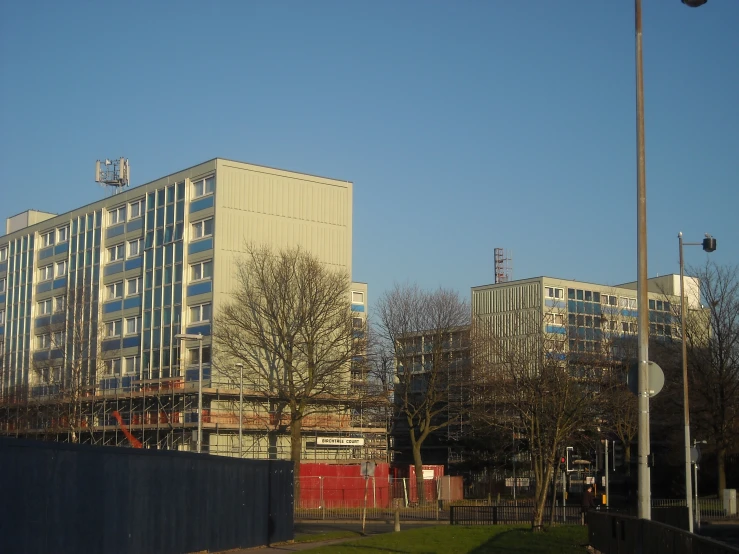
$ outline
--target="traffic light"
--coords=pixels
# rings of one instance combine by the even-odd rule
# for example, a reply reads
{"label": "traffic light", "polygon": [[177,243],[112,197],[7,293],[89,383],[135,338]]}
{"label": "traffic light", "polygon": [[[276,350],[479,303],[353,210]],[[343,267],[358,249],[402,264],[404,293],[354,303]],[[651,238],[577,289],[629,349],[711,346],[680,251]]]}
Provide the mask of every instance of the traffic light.
{"label": "traffic light", "polygon": [[570,472],[574,471],[574,447],[566,447],[566,472]]}

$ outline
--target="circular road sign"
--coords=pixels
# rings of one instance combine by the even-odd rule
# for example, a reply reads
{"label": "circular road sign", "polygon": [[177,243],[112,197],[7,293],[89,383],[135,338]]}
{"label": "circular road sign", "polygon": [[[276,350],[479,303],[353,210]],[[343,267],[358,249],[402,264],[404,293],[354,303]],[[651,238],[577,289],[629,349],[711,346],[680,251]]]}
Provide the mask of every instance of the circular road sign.
{"label": "circular road sign", "polygon": [[[654,397],[661,391],[664,385],[664,374],[661,368],[655,363],[650,361],[648,364],[648,387],[649,397]],[[627,382],[629,389],[633,393],[638,396],[638,364],[633,364],[628,372]]]}

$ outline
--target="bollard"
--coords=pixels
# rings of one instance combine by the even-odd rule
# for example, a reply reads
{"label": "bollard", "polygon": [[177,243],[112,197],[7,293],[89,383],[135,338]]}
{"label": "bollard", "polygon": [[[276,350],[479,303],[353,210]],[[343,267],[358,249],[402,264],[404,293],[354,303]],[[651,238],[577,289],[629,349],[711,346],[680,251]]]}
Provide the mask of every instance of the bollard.
{"label": "bollard", "polygon": [[394,514],[394,531],[399,533],[400,529],[400,519],[399,510],[397,507]]}

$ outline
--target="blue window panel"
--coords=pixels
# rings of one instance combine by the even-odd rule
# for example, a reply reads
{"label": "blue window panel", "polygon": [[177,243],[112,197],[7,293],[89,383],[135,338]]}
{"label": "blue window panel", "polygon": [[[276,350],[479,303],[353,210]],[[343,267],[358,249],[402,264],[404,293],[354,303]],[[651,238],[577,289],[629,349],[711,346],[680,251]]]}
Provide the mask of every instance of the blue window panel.
{"label": "blue window panel", "polygon": [[102,346],[101,347],[103,351],[108,351],[120,349],[120,339],[113,339],[111,340],[107,340],[102,342]]}
{"label": "blue window panel", "polygon": [[359,312],[365,312],[364,305],[358,305],[352,304],[351,309],[352,311]]}
{"label": "blue window panel", "polygon": [[49,352],[47,351],[42,351],[38,352],[34,352],[33,357],[35,361],[46,360],[49,358]]}
{"label": "blue window panel", "polygon": [[208,238],[194,243],[191,243],[188,248],[188,252],[190,255],[212,249],[213,245],[212,238]]}
{"label": "blue window panel", "polygon": [[49,246],[49,247],[43,249],[39,251],[39,259],[41,260],[53,256],[54,252],[54,248],[53,246]]}
{"label": "blue window panel", "polygon": [[212,292],[212,281],[206,281],[206,282],[190,285],[187,288],[187,296],[191,296],[208,293]]}
{"label": "blue window panel", "polygon": [[111,265],[106,266],[104,269],[104,275],[106,276],[121,272],[122,272],[124,267],[124,263],[123,262],[119,262]]}
{"label": "blue window panel", "polygon": [[131,221],[126,224],[126,232],[129,232],[142,229],[143,225],[143,218],[138,218],[132,221]]}
{"label": "blue window panel", "polygon": [[137,308],[141,307],[141,296],[136,296],[138,297],[134,297],[126,298],[123,302],[123,309]]}
{"label": "blue window panel", "polygon": [[53,289],[56,289],[64,287],[67,285],[67,277],[63,277],[53,281]]}
{"label": "blue window panel", "polygon": [[568,300],[568,311],[571,313],[576,313],[576,302],[573,300]]}
{"label": "blue window panel", "polygon": [[2,326],[0,326],[0,335],[4,335],[4,327]]}
{"label": "blue window panel", "polygon": [[563,309],[564,307],[564,301],[550,298],[546,298],[545,300],[545,304],[547,307],[551,307]]}
{"label": "blue window panel", "polygon": [[116,311],[120,311],[122,308],[122,301],[118,300],[110,302],[103,304],[103,313],[111,313]]}
{"label": "blue window panel", "polygon": [[189,210],[191,214],[192,213],[208,208],[213,207],[214,203],[214,199],[213,194],[209,196],[196,201],[191,202]]}
{"label": "blue window panel", "polygon": [[211,329],[211,324],[205,324],[203,325],[191,326],[187,327],[187,334],[195,334],[210,335]]}
{"label": "blue window panel", "polygon": [[[199,367],[195,367],[186,370],[185,375],[185,381],[198,381],[199,377]],[[211,374],[211,369],[209,365],[204,363],[203,366],[203,377],[204,385],[206,380],[210,382]]]}
{"label": "blue window panel", "polygon": [[0,273],[4,273],[7,272],[7,262],[2,262],[4,263],[0,263]]}
{"label": "blue window panel", "polygon": [[50,352],[50,359],[60,359],[64,357],[64,353],[63,350],[59,349],[55,349]]}
{"label": "blue window panel", "polygon": [[141,268],[143,263],[143,258],[144,257],[140,256],[139,257],[125,261],[125,270],[135,269],[137,268]]}
{"label": "blue window panel", "polygon": [[564,326],[547,325],[546,328],[546,332],[548,333],[565,335],[566,334],[566,330]]}
{"label": "blue window panel", "polygon": [[121,224],[114,227],[111,227],[106,230],[106,238],[110,238],[124,234],[125,230],[125,225]]}
{"label": "blue window panel", "polygon": [[35,323],[34,324],[36,328],[41,327],[48,326],[50,323],[50,316],[42,316],[44,317],[39,317],[35,319]]}
{"label": "blue window panel", "polygon": [[[0,295],[0,304],[4,304],[6,299],[6,295],[5,294],[1,294],[3,295]],[[37,288],[38,290],[38,287]]]}
{"label": "blue window panel", "polygon": [[61,323],[65,321],[65,314],[63,313],[57,313],[59,314],[52,315],[51,318],[51,323],[54,324]]}
{"label": "blue window panel", "polygon": [[124,338],[123,343],[123,348],[138,347],[140,344],[140,337],[136,336],[132,337]]}
{"label": "blue window panel", "polygon": [[64,242],[64,243],[59,244],[54,247],[54,254],[60,254],[68,251],[69,247],[69,243],[68,242]]}

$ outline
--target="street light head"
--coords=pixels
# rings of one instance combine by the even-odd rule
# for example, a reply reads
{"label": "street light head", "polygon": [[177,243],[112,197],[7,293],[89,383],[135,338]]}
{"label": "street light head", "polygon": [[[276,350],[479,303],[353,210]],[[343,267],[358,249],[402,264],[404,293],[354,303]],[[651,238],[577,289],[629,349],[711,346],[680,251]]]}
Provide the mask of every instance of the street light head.
{"label": "street light head", "polygon": [[704,251],[708,252],[712,252],[716,250],[717,243],[715,238],[708,234],[706,234],[706,238],[703,239],[702,246]]}
{"label": "street light head", "polygon": [[693,7],[693,8],[701,6],[707,2],[707,0],[682,0],[682,3],[689,7]]}

